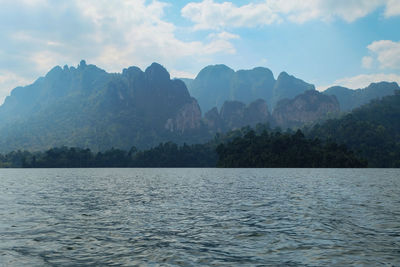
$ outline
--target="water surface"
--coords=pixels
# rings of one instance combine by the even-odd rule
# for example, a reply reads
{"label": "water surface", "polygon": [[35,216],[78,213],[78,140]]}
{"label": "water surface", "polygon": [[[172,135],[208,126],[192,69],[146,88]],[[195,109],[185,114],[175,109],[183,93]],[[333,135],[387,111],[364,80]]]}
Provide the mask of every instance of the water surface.
{"label": "water surface", "polygon": [[133,266],[137,265],[168,266],[255,266],[274,265],[297,266],[347,265],[400,266],[400,170],[386,169],[120,169],[25,169],[4,170],[0,171],[0,266],[77,266],[96,265]]}

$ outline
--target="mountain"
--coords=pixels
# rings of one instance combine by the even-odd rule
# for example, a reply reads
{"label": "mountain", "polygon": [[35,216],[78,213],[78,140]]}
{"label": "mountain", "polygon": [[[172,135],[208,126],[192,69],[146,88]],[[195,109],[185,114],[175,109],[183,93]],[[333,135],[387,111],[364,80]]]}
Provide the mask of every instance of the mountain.
{"label": "mountain", "polygon": [[291,99],[304,92],[311,90],[315,90],[314,85],[309,84],[300,79],[286,73],[287,72],[282,72],[278,77],[274,85],[272,97],[270,105],[275,108],[279,101],[285,99]]}
{"label": "mountain", "polygon": [[400,95],[400,91],[396,90],[394,95],[384,97],[378,100],[373,100],[369,103],[357,108],[350,113],[338,119],[332,119],[320,124],[315,125],[307,135],[311,137],[316,137],[325,140],[331,140],[340,144],[344,144],[354,151],[360,156],[368,160],[369,167],[400,167]]}
{"label": "mountain", "polygon": [[296,96],[294,99],[284,99],[279,102],[274,110],[272,115],[275,126],[276,125],[283,128],[300,127],[306,124],[316,122],[325,118],[331,114],[339,114],[339,104],[335,96],[330,96],[324,95],[315,90],[310,90]]}
{"label": "mountain", "polygon": [[338,100],[340,105],[341,111],[350,111],[362,105],[367,103],[373,99],[378,98],[389,95],[393,95],[395,91],[400,89],[396,82],[382,82],[378,83],[371,83],[368,87],[361,89],[353,90],[345,87],[337,86],[331,87],[322,92],[327,95],[334,95]]}
{"label": "mountain", "polygon": [[171,80],[169,74],[164,67],[155,62],[144,71],[136,67],[125,68],[122,73],[108,73],[93,65],[88,65],[82,60],[78,67],[55,67],[44,77],[40,78],[31,85],[24,87],[16,87],[0,108],[0,147],[2,151],[21,149],[40,150],[63,145],[69,146],[88,147],[94,150],[103,150],[113,147],[128,149],[132,145],[142,148],[154,146],[163,141],[189,142],[195,136],[197,142],[200,138],[191,133],[201,133],[201,112],[196,100],[191,97],[184,83],[180,80]]}
{"label": "mountain", "polygon": [[187,87],[187,88],[191,87],[192,83],[194,80],[195,79],[189,78],[175,78],[181,80],[182,80],[185,84]]}
{"label": "mountain", "polygon": [[215,65],[213,66],[208,66],[201,70],[196,77],[191,83],[187,84],[190,94],[197,99],[202,110],[205,112],[209,110],[214,107],[220,108],[225,101],[234,99],[231,97],[230,86],[231,80],[233,79],[235,72],[227,66],[223,65]]}
{"label": "mountain", "polygon": [[201,108],[204,112],[208,111],[214,107],[220,109],[225,101],[239,101],[248,104],[258,99],[264,99],[271,111],[278,101],[285,98],[292,98],[305,91],[314,89],[314,86],[283,72],[279,75],[277,80],[275,80],[272,71],[266,68],[259,67],[249,70],[241,70],[235,71],[224,65],[211,65],[202,69],[194,80],[185,80],[191,95],[197,99]]}
{"label": "mountain", "polygon": [[205,123],[208,127],[211,132],[225,132],[234,129],[240,128],[246,126],[254,126],[258,123],[265,123],[269,122],[270,118],[270,114],[265,100],[259,99],[246,106],[243,102],[235,101],[225,101],[219,113],[216,107],[212,109],[204,115],[204,119]]}
{"label": "mountain", "polygon": [[[259,123],[266,123],[284,128],[297,127],[322,121],[328,117],[339,112],[339,104],[334,94],[342,99],[341,106],[347,96],[354,102],[360,103],[383,93],[391,93],[400,87],[395,83],[384,83],[372,84],[367,88],[353,91],[345,88],[330,88],[322,94],[316,91],[313,86],[284,72],[275,80],[271,71],[261,67],[250,70],[235,71],[224,65],[209,66],[203,69],[194,80],[186,79],[192,94],[199,98],[199,103],[190,93],[184,82],[179,79],[172,79],[166,69],[158,63],[153,63],[144,71],[137,67],[130,67],[119,73],[109,73],[93,65],[88,65],[84,60],[76,67],[56,67],[30,85],[15,88],[0,107],[0,152],[7,152],[13,150],[44,150],[54,147],[64,146],[89,148],[94,151],[102,151],[113,147],[127,150],[134,146],[140,149],[153,147],[162,142],[171,141],[179,144],[204,142],[212,138],[215,133],[224,132],[245,126],[254,126]],[[201,105],[212,107],[202,116]]]}

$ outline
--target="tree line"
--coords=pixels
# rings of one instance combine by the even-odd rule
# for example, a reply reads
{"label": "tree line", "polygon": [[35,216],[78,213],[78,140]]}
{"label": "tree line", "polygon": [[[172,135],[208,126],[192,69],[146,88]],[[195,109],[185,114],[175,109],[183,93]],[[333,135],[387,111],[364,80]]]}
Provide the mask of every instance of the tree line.
{"label": "tree line", "polygon": [[85,149],[74,147],[62,147],[52,148],[43,152],[16,151],[5,154],[0,154],[0,167],[19,168],[69,168],[124,167],[210,167],[216,165],[217,156],[214,150],[206,145],[189,145],[185,144],[181,146],[171,142],[166,142],[148,150],[140,151],[133,147],[128,151],[120,149],[112,149],[102,152],[92,152],[89,148]]}
{"label": "tree line", "polygon": [[219,167],[248,167],[271,168],[286,168],[290,167],[297,168],[348,168],[367,167],[367,161],[358,158],[353,152],[348,150],[346,146],[337,144],[332,142],[322,142],[318,139],[306,139],[301,130],[297,130],[295,134],[276,132],[271,132],[265,131],[258,135],[255,131],[250,131],[242,137],[238,137],[231,141],[225,144],[221,144],[217,147],[217,151],[219,158],[217,165]]}
{"label": "tree line", "polygon": [[266,126],[258,125],[254,130],[248,127],[232,131],[224,135],[217,135],[214,140],[204,144],[189,145],[185,144],[180,146],[171,142],[162,143],[151,149],[138,151],[135,146],[128,150],[117,149],[113,148],[102,152],[92,152],[89,148],[63,147],[52,148],[43,152],[18,151],[0,155],[0,167],[45,168],[130,167],[367,167],[367,162],[359,158],[345,146],[330,142],[325,143],[317,139],[307,139],[301,131],[294,132],[290,131],[283,133],[278,130],[272,131]]}

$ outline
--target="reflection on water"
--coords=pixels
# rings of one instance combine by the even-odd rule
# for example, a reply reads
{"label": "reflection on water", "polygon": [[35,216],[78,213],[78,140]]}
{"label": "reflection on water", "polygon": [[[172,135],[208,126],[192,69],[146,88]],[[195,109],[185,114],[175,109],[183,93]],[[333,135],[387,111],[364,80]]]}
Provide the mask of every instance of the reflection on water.
{"label": "reflection on water", "polygon": [[286,169],[43,169],[28,170],[0,170],[0,266],[93,265],[176,265],[189,266],[196,265],[239,266],[276,265],[307,265],[311,266],[332,265],[400,265],[400,170]]}

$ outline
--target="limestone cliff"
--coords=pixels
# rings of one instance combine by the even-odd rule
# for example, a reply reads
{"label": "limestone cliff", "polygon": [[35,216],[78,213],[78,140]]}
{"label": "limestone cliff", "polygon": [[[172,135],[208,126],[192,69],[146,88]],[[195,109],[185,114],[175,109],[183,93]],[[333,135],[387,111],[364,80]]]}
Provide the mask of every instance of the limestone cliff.
{"label": "limestone cliff", "polygon": [[267,123],[270,118],[267,105],[265,101],[266,100],[258,99],[247,106],[243,103],[238,101],[225,101],[219,113],[216,107],[205,114],[204,118],[205,122],[210,130],[217,132],[226,131],[246,126],[254,126],[258,123]]}
{"label": "limestone cliff", "polygon": [[315,122],[324,118],[330,114],[335,114],[340,111],[339,104],[335,96],[330,96],[324,95],[315,90],[310,90],[301,94],[290,100],[286,99],[279,102],[272,115],[274,124],[282,128],[299,127],[305,124]]}
{"label": "limestone cliff", "polygon": [[166,129],[172,132],[184,133],[188,131],[193,130],[200,128],[201,124],[201,111],[196,99],[192,98],[191,102],[187,103],[179,110],[174,118],[169,118],[166,123],[165,126]]}

